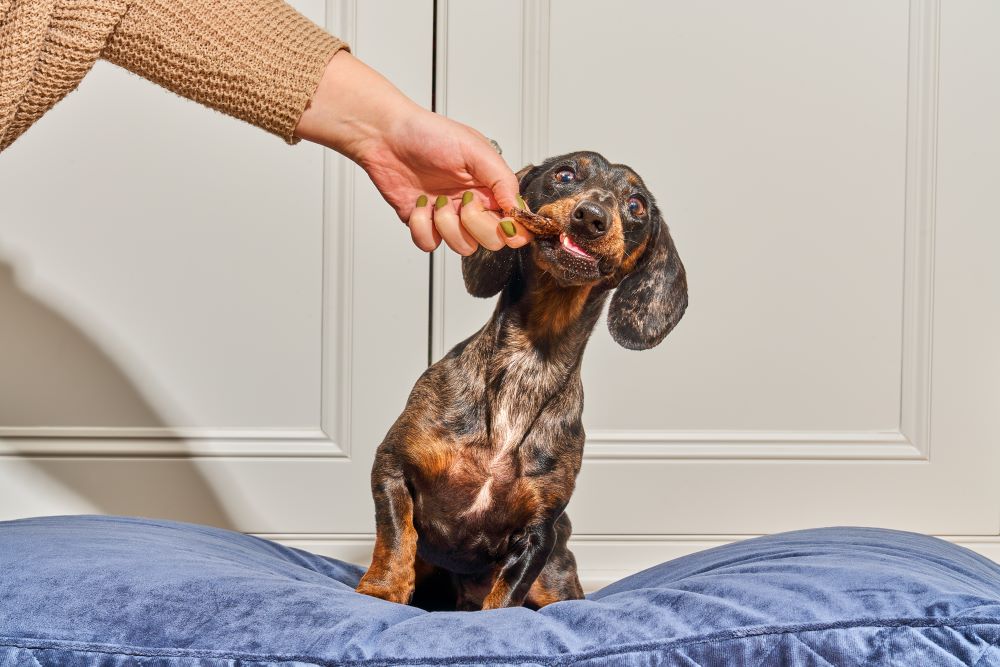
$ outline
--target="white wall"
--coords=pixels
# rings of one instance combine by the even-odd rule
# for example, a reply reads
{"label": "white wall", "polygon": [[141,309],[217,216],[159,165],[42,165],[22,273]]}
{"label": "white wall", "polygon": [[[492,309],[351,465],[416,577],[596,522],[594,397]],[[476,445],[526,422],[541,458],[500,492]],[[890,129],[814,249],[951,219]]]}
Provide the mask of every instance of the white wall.
{"label": "white wall", "polygon": [[[437,0],[437,108],[496,137],[514,168],[559,152],[592,148],[636,168],[658,197],[688,270],[692,305],[678,329],[655,351],[620,350],[600,328],[585,358],[588,452],[571,512],[578,558],[589,587],[691,550],[776,530],[835,524],[877,525],[943,535],[1000,559],[1000,262],[1000,208],[994,192],[1000,179],[1000,9],[987,2],[622,2],[611,12],[598,0]],[[177,98],[110,66],[102,66],[0,160],[0,517],[82,512],[141,514],[213,523],[364,562],[374,529],[367,480],[371,456],[426,361],[429,298],[433,355],[481,326],[493,304],[465,295],[455,256],[439,251],[432,270],[361,173],[313,146],[285,147],[280,141]],[[433,8],[431,0],[303,1],[299,7],[353,43],[355,51],[427,106],[432,102]],[[483,49],[484,35],[505,48]]]}
{"label": "white wall", "polygon": [[[819,525],[876,525],[946,535],[1000,558],[999,412],[1000,396],[1000,273],[995,262],[973,258],[997,242],[995,197],[968,184],[997,182],[1000,139],[996,42],[987,36],[1000,25],[995,5],[983,2],[957,6],[926,0],[906,2],[620,2],[612,13],[598,0],[525,2],[517,13],[503,0],[475,3],[448,1],[439,74],[447,112],[494,134],[517,164],[587,147],[634,166],[659,199],[688,270],[691,304],[679,327],[653,352],[620,350],[600,328],[584,362],[588,446],[577,494],[570,506],[580,552],[595,582],[700,547],[756,534]],[[488,304],[471,304],[463,294],[458,259],[441,254],[437,271],[436,349],[439,354],[484,319]],[[505,54],[482,54],[475,36],[477,25],[488,25],[501,42],[520,45],[518,63]],[[498,73],[484,96],[481,70]]]}

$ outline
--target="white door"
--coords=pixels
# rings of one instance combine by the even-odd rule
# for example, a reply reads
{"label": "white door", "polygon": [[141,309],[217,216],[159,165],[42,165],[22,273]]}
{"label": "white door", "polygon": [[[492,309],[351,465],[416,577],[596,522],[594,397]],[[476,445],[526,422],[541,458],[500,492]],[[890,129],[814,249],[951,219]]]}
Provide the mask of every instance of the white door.
{"label": "white door", "polygon": [[[0,520],[30,515],[93,512],[153,516],[201,522],[269,535],[322,534],[357,558],[353,535],[374,531],[368,477],[374,451],[427,361],[428,264],[364,175],[334,153],[304,143],[290,149],[280,139],[179,98],[110,64],[99,63],[81,86],[0,157]],[[416,2],[302,0],[295,6],[351,43],[355,51],[419,101],[430,104],[432,3]]]}
{"label": "white door", "polygon": [[[616,347],[601,323],[584,359],[588,450],[571,508],[581,569],[592,584],[703,546],[773,531],[840,524],[881,526],[946,535],[1000,558],[1000,262],[1000,212],[994,190],[1000,179],[1000,50],[1000,12],[994,3],[884,2],[679,2],[571,0],[450,2],[439,5],[439,108],[497,138],[514,167],[561,153],[588,148],[635,167],[660,201],[688,273],[691,305],[677,329],[654,351],[632,352]],[[436,356],[485,322],[492,305],[464,295],[458,258],[439,252],[435,298]],[[481,49],[483,27],[506,49]]]}

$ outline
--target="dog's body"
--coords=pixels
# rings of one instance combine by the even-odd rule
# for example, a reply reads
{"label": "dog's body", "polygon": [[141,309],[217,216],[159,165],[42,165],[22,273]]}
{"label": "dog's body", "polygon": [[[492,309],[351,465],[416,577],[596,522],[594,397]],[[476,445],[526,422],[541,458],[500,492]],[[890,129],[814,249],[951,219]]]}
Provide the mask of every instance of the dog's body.
{"label": "dog's body", "polygon": [[429,608],[484,609],[525,604],[537,608],[556,601],[583,597],[574,559],[566,544],[572,529],[564,510],[572,494],[583,453],[581,357],[611,289],[618,286],[609,315],[609,327],[617,342],[635,350],[657,345],[682,316],[686,305],[686,278],[668,231],[641,180],[629,168],[611,164],[595,153],[578,153],[553,159],[520,172],[522,195],[531,209],[559,224],[559,235],[540,236],[526,249],[491,252],[482,249],[462,262],[468,291],[483,298],[502,292],[488,325],[456,347],[423,374],[412,391],[406,407],[378,449],[372,475],[377,527],[374,561],[358,587],[358,591],[404,604],[411,600]]}

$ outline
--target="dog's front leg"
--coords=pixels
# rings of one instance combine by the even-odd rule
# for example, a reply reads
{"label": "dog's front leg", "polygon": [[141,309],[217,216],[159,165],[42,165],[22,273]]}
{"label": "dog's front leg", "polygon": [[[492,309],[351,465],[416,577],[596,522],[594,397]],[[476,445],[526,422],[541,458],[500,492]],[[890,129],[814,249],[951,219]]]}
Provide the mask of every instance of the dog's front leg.
{"label": "dog's front leg", "polygon": [[406,605],[413,595],[415,584],[415,566],[417,542],[417,533],[413,523],[413,501],[401,470],[394,463],[389,456],[378,456],[372,474],[372,487],[376,510],[376,541],[371,565],[356,588],[357,592]]}
{"label": "dog's front leg", "polygon": [[529,590],[543,568],[556,543],[556,532],[553,520],[529,524],[520,540],[503,565],[499,569],[490,591],[484,600],[482,610],[508,607],[521,606],[524,602]]}

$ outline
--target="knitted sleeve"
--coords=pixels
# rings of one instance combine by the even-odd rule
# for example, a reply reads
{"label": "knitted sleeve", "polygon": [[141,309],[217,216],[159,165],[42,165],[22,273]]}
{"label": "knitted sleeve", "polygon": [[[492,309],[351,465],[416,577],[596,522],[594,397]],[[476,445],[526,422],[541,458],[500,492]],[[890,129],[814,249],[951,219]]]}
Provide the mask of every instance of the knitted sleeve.
{"label": "knitted sleeve", "polygon": [[340,40],[331,36],[281,0],[133,0],[100,56],[180,95],[260,127],[294,144],[293,131],[317,86],[328,61],[340,48],[349,48]]}
{"label": "knitted sleeve", "polygon": [[127,0],[0,0],[0,151],[4,150],[68,93],[73,90],[90,70],[117,24],[127,10]]}

